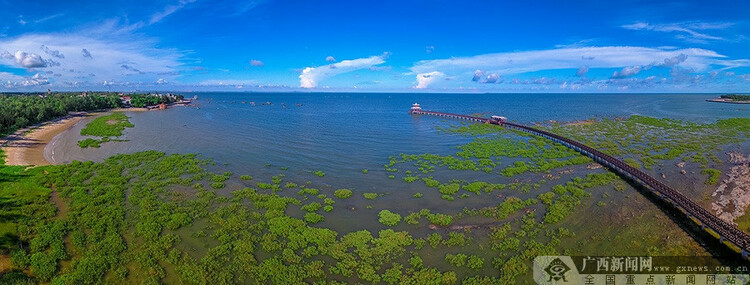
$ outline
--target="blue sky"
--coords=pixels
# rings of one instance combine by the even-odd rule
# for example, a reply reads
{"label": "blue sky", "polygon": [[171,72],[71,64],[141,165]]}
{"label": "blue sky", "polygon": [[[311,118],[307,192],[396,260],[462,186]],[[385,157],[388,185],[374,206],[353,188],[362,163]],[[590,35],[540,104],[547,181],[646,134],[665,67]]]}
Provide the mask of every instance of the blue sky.
{"label": "blue sky", "polygon": [[534,1],[226,1],[188,0],[172,1],[0,1],[0,62],[0,91],[62,90],[293,91],[463,92],[749,92],[750,77],[750,1]]}

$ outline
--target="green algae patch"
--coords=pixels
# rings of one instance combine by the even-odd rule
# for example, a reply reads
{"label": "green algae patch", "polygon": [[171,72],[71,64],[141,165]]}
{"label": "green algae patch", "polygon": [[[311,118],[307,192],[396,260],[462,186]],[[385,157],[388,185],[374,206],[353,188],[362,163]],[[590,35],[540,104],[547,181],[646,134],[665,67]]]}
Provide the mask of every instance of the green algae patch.
{"label": "green algae patch", "polygon": [[334,196],[340,199],[346,199],[352,196],[353,192],[351,190],[347,189],[339,189],[334,191]]}
{"label": "green algae patch", "polygon": [[402,218],[401,215],[392,212],[388,210],[381,210],[378,215],[379,219],[378,221],[382,224],[388,226],[394,226],[398,225],[401,221]]}
{"label": "green algae patch", "polygon": [[135,126],[129,121],[129,117],[122,113],[116,112],[110,115],[98,117],[93,120],[82,129],[80,135],[99,137],[99,139],[88,138],[78,142],[79,147],[84,148],[92,147],[97,148],[101,146],[101,144],[112,141],[126,141],[124,140],[111,139],[114,137],[122,136],[125,128],[131,128]]}
{"label": "green algae patch", "polygon": [[717,185],[722,173],[720,170],[716,169],[708,168],[710,169],[703,169],[701,173],[709,176],[705,182],[705,184],[710,185]]}
{"label": "green algae patch", "polygon": [[363,193],[363,196],[365,199],[372,200],[376,199],[378,196],[378,194],[376,193]]}

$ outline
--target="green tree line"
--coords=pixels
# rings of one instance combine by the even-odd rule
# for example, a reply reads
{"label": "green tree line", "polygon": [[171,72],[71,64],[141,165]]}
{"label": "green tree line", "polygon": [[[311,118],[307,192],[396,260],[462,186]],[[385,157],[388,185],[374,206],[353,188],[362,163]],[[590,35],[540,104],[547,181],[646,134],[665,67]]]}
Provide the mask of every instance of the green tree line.
{"label": "green tree line", "polygon": [[174,97],[163,95],[138,94],[132,94],[130,102],[132,106],[140,108],[159,104],[164,103],[169,103],[184,99],[182,95],[177,95]]}
{"label": "green tree line", "polygon": [[750,101],[750,95],[742,95],[732,94],[728,94],[726,95],[722,95],[719,97],[726,99],[731,99],[737,101]]}
{"label": "green tree line", "polygon": [[87,111],[100,109],[120,107],[121,103],[119,96],[115,93],[103,93],[89,94],[85,97],[79,96],[79,93],[56,93],[44,96],[24,94],[0,94],[0,135],[7,135],[21,128],[64,116],[70,112],[79,111]]}

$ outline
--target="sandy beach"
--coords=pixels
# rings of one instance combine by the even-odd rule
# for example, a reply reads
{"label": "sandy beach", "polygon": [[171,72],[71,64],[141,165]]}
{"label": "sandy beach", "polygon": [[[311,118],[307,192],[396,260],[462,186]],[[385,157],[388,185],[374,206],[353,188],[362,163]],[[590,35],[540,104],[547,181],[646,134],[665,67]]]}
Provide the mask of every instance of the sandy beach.
{"label": "sandy beach", "polygon": [[44,123],[40,125],[23,129],[16,132],[0,140],[0,145],[6,156],[5,161],[5,165],[31,165],[38,166],[51,164],[44,158],[44,150],[46,146],[55,136],[71,127],[84,118],[92,114],[82,113],[78,113],[55,120]]}

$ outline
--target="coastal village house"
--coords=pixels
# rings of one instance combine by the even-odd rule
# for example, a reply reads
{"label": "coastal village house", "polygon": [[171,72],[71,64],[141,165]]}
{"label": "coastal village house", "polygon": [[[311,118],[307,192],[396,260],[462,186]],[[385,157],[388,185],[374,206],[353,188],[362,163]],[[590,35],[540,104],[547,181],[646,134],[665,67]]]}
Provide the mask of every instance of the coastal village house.
{"label": "coastal village house", "polygon": [[131,96],[121,96],[120,98],[123,105],[128,106],[130,106],[131,102]]}

